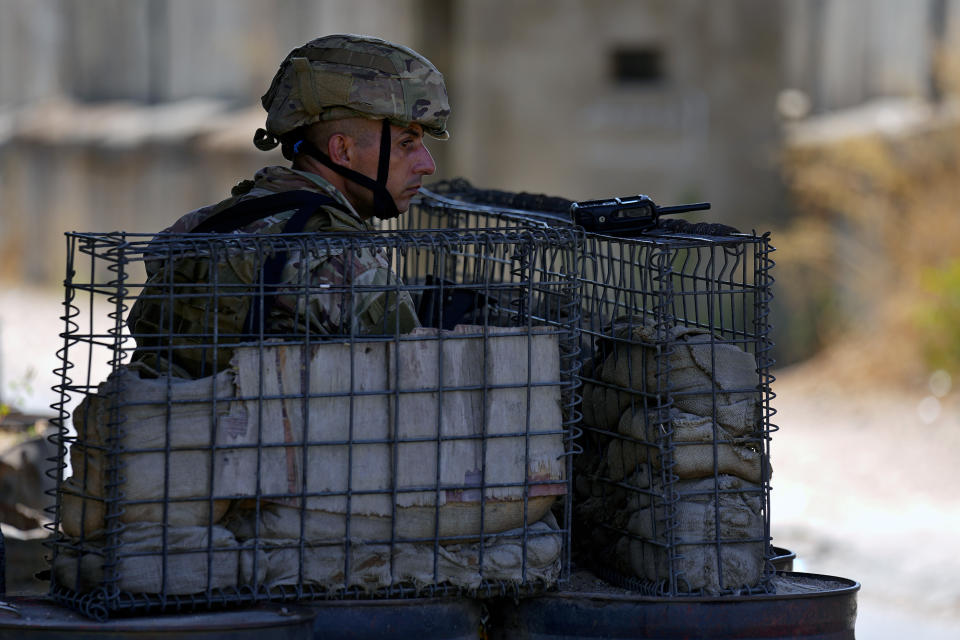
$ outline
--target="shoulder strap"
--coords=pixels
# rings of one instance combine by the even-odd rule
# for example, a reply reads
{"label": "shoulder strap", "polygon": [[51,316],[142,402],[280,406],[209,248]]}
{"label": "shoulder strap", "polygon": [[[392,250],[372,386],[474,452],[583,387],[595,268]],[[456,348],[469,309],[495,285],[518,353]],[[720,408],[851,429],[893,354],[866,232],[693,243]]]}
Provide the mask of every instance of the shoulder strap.
{"label": "shoulder strap", "polygon": [[[192,229],[189,233],[230,233],[271,215],[285,211],[294,210],[293,214],[283,227],[282,233],[302,233],[307,221],[322,207],[331,205],[347,213],[347,208],[329,196],[305,190],[294,190],[242,201],[211,216]],[[254,339],[261,335],[261,318],[269,317],[288,254],[285,250],[276,252],[263,264],[262,277],[262,294],[253,295],[243,327],[247,339]]]}
{"label": "shoulder strap", "polygon": [[[241,201],[211,216],[192,229],[189,233],[229,233],[242,228],[256,221],[280,212],[293,210],[297,212],[288,222],[282,231],[286,233],[301,232],[307,218],[323,206],[333,206],[346,212],[345,207],[330,196],[306,190],[293,190]],[[299,223],[299,229],[289,229],[292,223],[305,209],[306,213]]]}

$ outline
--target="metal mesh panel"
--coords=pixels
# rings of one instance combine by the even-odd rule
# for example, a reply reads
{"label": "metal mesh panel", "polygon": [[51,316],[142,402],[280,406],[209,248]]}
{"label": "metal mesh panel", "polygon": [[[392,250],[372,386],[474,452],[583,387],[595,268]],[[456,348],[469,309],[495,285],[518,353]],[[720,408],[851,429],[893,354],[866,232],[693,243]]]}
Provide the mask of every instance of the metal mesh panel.
{"label": "metal mesh panel", "polygon": [[590,236],[585,247],[582,283],[584,352],[588,355],[582,373],[584,447],[588,450],[576,464],[575,548],[607,578],[652,595],[747,593],[770,590],[769,505],[771,406],[768,310],[771,283],[768,237],[740,235],[721,237],[678,235],[629,240]]}
{"label": "metal mesh panel", "polygon": [[[132,234],[69,234],[59,408],[60,452],[51,584],[51,595],[93,617],[163,610],[187,610],[266,600],[431,596],[467,593],[480,596],[533,593],[566,580],[569,572],[570,486],[578,339],[577,254],[582,237],[572,229],[502,228],[496,230],[392,232],[359,234],[139,236]],[[266,274],[272,255],[289,257],[280,283]]]}
{"label": "metal mesh panel", "polygon": [[[90,614],[198,608],[270,599],[398,597],[462,594],[517,596],[566,582],[571,556],[617,584],[655,596],[770,592],[769,442],[772,431],[769,306],[772,286],[769,237],[673,220],[638,240],[575,233],[563,199],[476,189],[455,181],[432,187],[385,233],[344,236],[171,237],[166,244],[127,234],[69,234],[61,397],[61,469],[75,457],[59,488],[52,594]],[[119,379],[110,387],[89,373],[99,361],[112,373],[126,372],[132,355],[144,365],[179,363],[176,353],[203,364],[200,390],[166,384],[152,389],[160,400],[160,444],[130,447],[131,425],[146,424]],[[326,256],[377,250],[393,279],[366,282],[298,279],[280,289],[255,276],[277,251]],[[406,299],[425,325],[474,327],[458,334],[437,330],[403,333],[401,313],[380,313],[377,327],[336,324],[294,301],[324,298],[353,318],[360,300],[379,297],[385,310]],[[238,284],[213,269],[202,288],[182,281],[174,269],[148,280],[143,267],[198,256],[216,262],[256,254],[254,274]],[[166,319],[133,338],[126,323],[137,297],[157,301]],[[183,495],[171,462],[206,459],[202,495]],[[162,529],[159,544],[134,540],[130,514],[151,510]],[[183,441],[172,435],[178,419],[199,406],[206,439]],[[161,468],[159,491],[137,499],[127,490],[142,470]],[[223,491],[222,460],[247,470],[255,459],[242,491]],[[348,431],[321,438],[309,430],[315,416],[338,415]],[[196,308],[230,310],[183,323],[173,311],[177,301],[200,301]],[[172,578],[185,565],[204,566],[200,588],[188,593]],[[530,462],[559,441],[563,478]],[[414,545],[427,550],[426,575],[412,575],[401,552]],[[506,451],[522,451],[520,476],[489,472]],[[473,432],[448,431],[452,406],[478,415]],[[124,577],[148,564],[159,578],[149,589],[132,590]],[[544,576],[541,551],[559,539],[560,572]],[[477,460],[453,482],[443,473],[464,449]],[[452,564],[472,561],[479,570],[473,581],[448,580]],[[512,549],[519,560],[520,576],[488,564]],[[552,392],[560,416],[543,424],[536,406]],[[556,369],[538,369],[545,338],[559,355]],[[282,580],[270,575],[271,553],[292,556]],[[489,364],[506,358],[524,376],[506,380]],[[316,486],[317,470],[338,468],[343,482]],[[181,549],[187,516],[198,519],[191,548]],[[403,431],[409,415],[434,428],[430,433]],[[410,508],[420,508],[429,530],[411,529]],[[77,399],[96,394],[106,399],[98,405],[74,411]],[[224,585],[216,570],[235,563],[237,581]],[[409,373],[428,362],[439,378],[426,381]],[[72,421],[98,425],[97,435],[68,431]],[[254,441],[222,442],[223,433],[255,433]],[[511,509],[513,529],[487,530]],[[538,528],[546,501],[557,526]],[[278,299],[287,310],[285,323],[270,322]],[[401,476],[411,459],[423,462],[419,476]],[[370,479],[370,469],[387,469],[386,484]],[[319,351],[334,365],[319,369],[311,356]],[[78,495],[81,517],[103,528],[77,527]],[[73,508],[73,533],[64,533],[64,516]],[[101,572],[81,582],[84,563]],[[380,432],[365,417],[386,416]],[[315,576],[337,574],[340,584],[318,581]],[[231,364],[240,353],[249,369]],[[444,511],[465,504],[474,511]],[[370,581],[351,585],[356,574]]]}
{"label": "metal mesh panel", "polygon": [[[769,445],[773,424],[770,326],[767,322],[772,285],[769,236],[739,233],[726,226],[666,219],[655,229],[636,240],[588,234],[578,269],[581,286],[581,333],[584,361],[580,386],[584,454],[575,458],[575,496],[573,545],[578,563],[595,568],[603,577],[625,587],[660,596],[766,592],[771,590],[769,487]],[[475,189],[463,180],[440,184],[424,209],[458,208],[485,222],[499,210],[530,225],[569,226],[569,201],[541,196]]]}

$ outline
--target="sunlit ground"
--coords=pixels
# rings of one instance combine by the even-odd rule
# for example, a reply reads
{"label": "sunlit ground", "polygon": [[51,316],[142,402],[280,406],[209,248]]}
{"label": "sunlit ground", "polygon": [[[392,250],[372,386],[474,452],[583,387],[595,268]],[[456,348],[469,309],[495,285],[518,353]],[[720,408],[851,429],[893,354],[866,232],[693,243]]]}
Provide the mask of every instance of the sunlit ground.
{"label": "sunlit ground", "polygon": [[[956,638],[960,623],[960,533],[960,382],[941,375],[931,377],[929,389],[894,392],[873,388],[866,373],[861,383],[834,383],[825,369],[810,363],[777,373],[776,423],[781,429],[773,436],[772,528],[775,544],[798,553],[794,570],[846,577],[861,583],[857,637],[872,639],[917,637],[927,639]],[[59,381],[52,372],[58,365],[63,306],[57,290],[9,288],[0,292],[0,339],[2,346],[3,401],[29,412],[47,413],[58,396],[49,389]],[[91,381],[96,385],[107,373],[105,361],[92,365]],[[83,362],[76,374],[87,369]]]}
{"label": "sunlit ground", "polygon": [[956,553],[960,537],[960,393],[943,373],[932,377],[930,388],[909,392],[872,389],[868,371],[857,387],[841,388],[812,363],[779,373],[775,384],[778,430],[772,442],[773,482],[771,515],[774,542],[799,554],[794,570],[847,577],[861,582],[857,635],[862,638],[957,638],[960,627],[960,554]]}

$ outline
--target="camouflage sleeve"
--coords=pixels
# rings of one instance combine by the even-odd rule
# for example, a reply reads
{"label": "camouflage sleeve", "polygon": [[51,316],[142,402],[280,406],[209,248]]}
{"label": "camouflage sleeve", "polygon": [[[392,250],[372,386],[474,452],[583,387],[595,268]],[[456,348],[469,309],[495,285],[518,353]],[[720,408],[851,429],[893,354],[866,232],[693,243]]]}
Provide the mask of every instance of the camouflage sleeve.
{"label": "camouflage sleeve", "polygon": [[382,252],[362,249],[354,253],[338,249],[324,254],[313,252],[309,256],[295,255],[289,259],[282,275],[282,281],[291,285],[276,300],[271,324],[281,331],[289,331],[347,335],[391,335],[407,333],[420,325],[412,298],[408,292],[402,290],[403,284],[390,268],[389,264]]}

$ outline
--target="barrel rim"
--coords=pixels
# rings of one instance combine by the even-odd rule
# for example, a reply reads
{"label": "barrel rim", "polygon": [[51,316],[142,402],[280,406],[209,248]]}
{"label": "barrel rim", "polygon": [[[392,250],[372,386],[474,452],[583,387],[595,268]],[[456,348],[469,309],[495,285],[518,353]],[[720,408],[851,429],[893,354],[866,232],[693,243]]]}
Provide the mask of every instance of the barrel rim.
{"label": "barrel rim", "polygon": [[[88,627],[113,632],[161,631],[166,633],[182,631],[255,630],[300,625],[311,625],[317,614],[314,610],[301,604],[264,603],[253,607],[232,608],[161,613],[153,615],[118,616],[102,622],[95,621],[53,599],[42,596],[10,596],[6,602],[17,609],[17,613],[8,615],[0,614],[0,629],[26,627],[32,630],[61,630],[67,628],[81,630]],[[49,617],[52,612],[59,617]]]}
{"label": "barrel rim", "polygon": [[835,582],[844,585],[838,588],[804,593],[778,594],[772,593],[762,593],[746,595],[700,596],[650,596],[642,594],[625,594],[578,591],[566,591],[552,592],[538,597],[545,598],[555,598],[565,600],[599,600],[629,602],[684,603],[717,603],[789,600],[842,596],[859,592],[861,583],[851,579],[823,574],[787,571],[778,571],[774,574],[781,577],[800,577]]}

